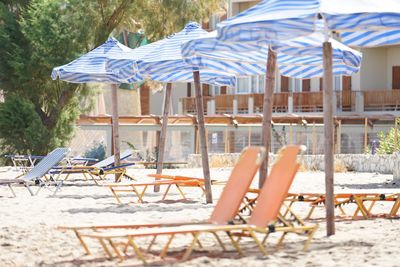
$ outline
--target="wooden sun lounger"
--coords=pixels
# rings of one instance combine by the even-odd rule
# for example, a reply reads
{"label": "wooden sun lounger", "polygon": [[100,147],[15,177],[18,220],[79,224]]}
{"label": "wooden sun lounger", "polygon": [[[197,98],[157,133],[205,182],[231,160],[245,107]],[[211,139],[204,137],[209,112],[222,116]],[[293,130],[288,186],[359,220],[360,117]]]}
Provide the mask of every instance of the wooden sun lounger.
{"label": "wooden sun lounger", "polygon": [[229,178],[215,207],[210,219],[202,222],[186,221],[164,222],[163,223],[157,222],[140,222],[132,224],[102,225],[91,225],[59,226],[58,229],[63,230],[72,230],[75,234],[80,242],[86,253],[90,255],[90,251],[82,236],[82,235],[90,233],[94,231],[98,232],[103,230],[118,229],[135,229],[145,227],[176,226],[177,225],[199,223],[210,223],[211,221],[226,222],[234,219],[238,211],[241,202],[246,193],[266,154],[264,148],[258,147],[249,147],[244,150],[239,160],[233,169]]}
{"label": "wooden sun lounger", "polygon": [[[21,184],[27,188],[29,192],[32,196],[38,193],[42,186],[48,186],[53,183],[55,183],[56,178],[49,172],[54,166],[58,165],[60,161],[62,161],[68,152],[70,151],[69,148],[57,148],[46,156],[36,165],[29,171],[25,174],[15,179],[0,180],[0,185],[7,185],[10,189],[14,197],[16,196],[12,186],[15,185]],[[34,194],[30,186],[35,184],[39,184],[39,190]],[[58,191],[62,184],[62,182],[58,182],[54,194]],[[51,177],[46,177],[48,175]]]}
{"label": "wooden sun lounger", "polygon": [[[338,193],[334,195],[335,207],[339,210],[341,214],[338,218],[350,216],[352,219],[368,219],[376,217],[382,217],[391,218],[396,217],[400,207],[400,193]],[[310,204],[310,209],[305,219],[311,219],[311,218],[316,207],[324,207],[325,201],[325,195],[316,193],[289,193],[286,200],[289,204],[288,206],[290,209],[295,202],[304,202]],[[389,212],[378,214],[373,214],[372,209],[377,202],[391,202],[393,203]],[[342,208],[346,205],[355,205],[355,210],[351,216]]]}
{"label": "wooden sun lounger", "polygon": [[[116,166],[114,164],[114,155],[107,158],[90,166],[82,165],[65,166],[53,169],[51,173],[56,173],[60,176],[65,174],[64,181],[68,180],[71,174],[82,174],[86,180],[92,179],[96,185],[99,180],[104,180],[107,175],[114,174],[119,174],[120,178],[125,177],[131,180],[135,180],[133,177],[127,174],[127,167],[136,164],[134,163],[127,163]],[[120,154],[121,161],[133,155],[131,150],[127,150]]]}
{"label": "wooden sun lounger", "polygon": [[[119,204],[122,203],[118,193],[133,193],[134,196],[137,197],[139,203],[144,203],[143,197],[146,192],[148,188],[152,188],[154,186],[165,186],[166,188],[162,198],[162,201],[166,199],[171,188],[174,187],[177,189],[181,197],[185,201],[186,197],[183,187],[196,187],[202,190],[202,193],[205,194],[205,182],[204,178],[200,178],[184,176],[175,175],[155,174],[149,174],[148,176],[156,179],[157,180],[128,183],[112,183],[104,185],[110,189],[114,197]],[[225,181],[212,180],[211,183],[213,185],[221,184],[222,185],[226,183]]]}
{"label": "wooden sun lounger", "polygon": [[[243,254],[239,244],[240,240],[246,237],[250,237],[255,243],[261,252],[267,254],[263,243],[271,232],[281,231],[283,234],[279,242],[280,245],[287,233],[303,234],[307,236],[307,240],[304,247],[306,250],[317,228],[317,225],[303,226],[295,226],[279,220],[279,212],[294,177],[293,173],[297,171],[298,165],[296,162],[296,157],[300,147],[296,146],[288,146],[273,167],[259,195],[259,199],[248,223],[239,225],[229,225],[229,220],[227,221],[225,217],[211,217],[211,224],[193,225],[187,225],[171,227],[162,227],[132,230],[133,231],[112,232],[94,233],[82,236],[97,239],[100,243],[108,256],[112,256],[112,251],[121,261],[125,258],[124,253],[127,253],[128,246],[133,248],[134,253],[146,264],[146,259],[144,254],[136,242],[136,239],[142,237],[153,237],[146,251],[149,251],[158,236],[168,236],[168,241],[164,246],[160,254],[161,259],[165,257],[171,243],[174,238],[179,235],[188,235],[192,236],[192,241],[183,256],[184,260],[188,258],[192,252],[195,245],[201,246],[199,235],[204,233],[208,233],[213,235],[223,250],[227,249],[218,234],[222,233],[226,233],[231,243],[238,253]],[[124,244],[122,251],[118,244],[121,239],[126,240],[121,244]],[[257,234],[261,234],[265,237],[262,242],[258,239]],[[231,204],[230,202],[224,202],[224,207],[229,208]],[[234,237],[238,237],[235,241]]]}
{"label": "wooden sun lounger", "polygon": [[[334,196],[335,206],[341,214],[335,217],[338,219],[368,219],[380,217],[381,218],[391,218],[398,217],[398,213],[400,208],[400,193],[336,193]],[[293,209],[294,203],[308,203],[310,208],[307,214],[304,218],[304,220],[313,219],[312,216],[316,208],[320,207],[324,209],[325,201],[325,194],[321,193],[288,193],[288,194],[285,200],[287,211],[286,209],[286,214],[294,214]],[[239,211],[239,214],[243,214],[247,212],[250,214],[257,200],[257,196],[259,192],[259,189],[249,189],[248,195],[244,199],[242,206]],[[392,202],[392,205],[389,211],[385,213],[376,214],[371,211],[377,202]],[[348,214],[343,206],[350,205],[355,206],[354,214]],[[252,194],[254,196],[248,196]],[[367,208],[367,203],[369,204]]]}

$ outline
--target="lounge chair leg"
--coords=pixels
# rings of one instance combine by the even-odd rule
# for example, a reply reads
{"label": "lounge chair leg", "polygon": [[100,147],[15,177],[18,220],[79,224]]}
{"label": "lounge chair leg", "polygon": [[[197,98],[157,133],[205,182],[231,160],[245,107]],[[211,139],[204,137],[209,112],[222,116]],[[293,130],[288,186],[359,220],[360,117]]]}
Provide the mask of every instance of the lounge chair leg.
{"label": "lounge chair leg", "polygon": [[226,232],[232,244],[238,253],[239,255],[243,255],[243,253],[241,249],[238,241],[235,241],[230,232]]}
{"label": "lounge chair leg", "polygon": [[264,246],[266,242],[268,237],[269,237],[270,232],[268,231],[265,235],[263,239],[262,243]]}
{"label": "lounge chair leg", "polygon": [[112,259],[113,257],[110,251],[107,247],[107,246],[102,238],[100,238],[99,241],[100,243],[103,248],[103,249],[109,258]]}
{"label": "lounge chair leg", "polygon": [[132,190],[136,195],[138,198],[138,202],[140,203],[144,203],[143,198],[143,196],[147,188],[147,187],[146,185],[141,193],[140,194],[134,185],[132,185]]}
{"label": "lounge chair leg", "polygon": [[[30,187],[27,183],[24,183],[24,185],[27,189],[31,195],[32,196],[34,196],[35,195]],[[39,189],[36,194],[38,193],[41,187],[39,184]]]}
{"label": "lounge chair leg", "polygon": [[193,234],[193,239],[187,250],[185,252],[182,258],[183,261],[187,260],[191,254],[193,250],[194,246],[197,242],[198,241],[198,237],[200,233],[196,232],[198,233]]}
{"label": "lounge chair leg", "polygon": [[305,216],[305,220],[306,220],[310,219],[312,215],[315,208],[315,206],[311,206],[311,208],[306,217]]}
{"label": "lounge chair leg", "polygon": [[266,252],[268,251],[266,251],[264,246],[263,243],[261,243],[258,239],[256,235],[253,231],[250,231],[250,234],[258,247],[262,254],[263,253],[265,255],[269,254]]}
{"label": "lounge chair leg", "polygon": [[162,198],[163,202],[165,200],[168,193],[172,185],[173,184],[169,184],[166,189],[166,191],[165,191],[163,196]]}
{"label": "lounge chair leg", "polygon": [[392,208],[390,212],[390,216],[396,216],[397,213],[400,207],[400,193],[397,199],[393,205]]}
{"label": "lounge chair leg", "polygon": [[13,189],[11,185],[12,184],[8,184],[8,186],[9,188],[12,193],[13,197],[16,197],[15,191]]}
{"label": "lounge chair leg", "polygon": [[217,234],[216,232],[212,232],[212,233],[216,239],[220,246],[224,252],[226,251],[226,247],[225,246],[218,235]]}
{"label": "lounge chair leg", "polygon": [[119,198],[114,189],[110,186],[111,187],[109,187],[115,199],[117,200],[118,204],[122,204],[121,200]]}
{"label": "lounge chair leg", "polygon": [[159,258],[163,258],[161,259],[165,258],[166,254],[168,251],[168,249],[172,241],[175,236],[175,234],[171,234],[171,235],[166,244],[163,248],[163,249],[159,256],[161,257]]}
{"label": "lounge chair leg", "polygon": [[176,184],[174,185],[178,188],[177,189],[182,197],[183,200],[187,200],[186,199],[185,195],[182,190],[178,184]]}
{"label": "lounge chair leg", "polygon": [[372,202],[368,209],[368,212],[371,213],[371,211],[376,202],[375,200],[373,201]]}
{"label": "lounge chair leg", "polygon": [[58,182],[56,186],[56,188],[53,194],[54,197],[59,190],[60,190],[62,185],[63,185],[63,181],[62,180]]}
{"label": "lounge chair leg", "polygon": [[342,214],[343,215],[344,215],[345,217],[346,213],[342,207],[340,206],[338,207],[340,211]]}
{"label": "lounge chair leg", "polygon": [[118,249],[112,241],[111,239],[108,239],[108,241],[110,245],[116,254],[120,261],[122,261],[126,258],[123,256],[122,255]]}
{"label": "lounge chair leg", "polygon": [[77,230],[78,229],[74,229],[74,232],[79,241],[81,245],[84,249],[85,250],[85,254],[90,255],[91,255],[91,253],[88,247],[81,236]]}
{"label": "lounge chair leg", "polygon": [[367,219],[371,216],[370,215],[368,211],[365,207],[363,203],[362,199],[358,198],[359,197],[354,197],[355,201],[356,202],[359,209],[363,215],[365,219]]}
{"label": "lounge chair leg", "polygon": [[154,236],[151,241],[146,250],[146,252],[149,252],[151,249],[156,240],[157,236],[158,235],[154,235]]}
{"label": "lounge chair leg", "polygon": [[[197,243],[199,247],[199,248],[203,248],[203,247],[199,239],[198,238]],[[194,236],[194,234],[192,233],[193,238]]]}
{"label": "lounge chair leg", "polygon": [[309,234],[307,239],[304,245],[304,246],[303,250],[306,251],[308,250],[311,242],[318,228],[318,227],[317,223],[309,232]]}
{"label": "lounge chair leg", "polygon": [[134,241],[132,237],[128,237],[128,243],[132,246],[134,250],[136,255],[137,255],[139,259],[143,261],[144,264],[147,264],[146,260],[141,252],[139,248]]}
{"label": "lounge chair leg", "polygon": [[276,246],[278,248],[282,247],[282,246],[284,239],[288,232],[284,232],[280,238]]}

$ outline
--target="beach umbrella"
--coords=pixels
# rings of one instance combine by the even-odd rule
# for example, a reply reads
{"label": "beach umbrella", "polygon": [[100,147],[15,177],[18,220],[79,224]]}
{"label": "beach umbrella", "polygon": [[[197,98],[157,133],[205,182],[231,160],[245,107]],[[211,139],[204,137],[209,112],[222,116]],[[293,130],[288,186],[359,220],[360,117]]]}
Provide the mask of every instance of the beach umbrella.
{"label": "beach umbrella", "polygon": [[151,53],[137,61],[138,70],[144,78],[160,82],[167,83],[164,99],[163,118],[157,164],[157,173],[162,173],[162,164],[164,156],[166,132],[168,112],[170,103],[171,87],[173,82],[194,82],[196,95],[196,105],[202,160],[203,173],[205,181],[206,203],[212,203],[212,197],[208,156],[204,121],[203,98],[200,86],[201,82],[211,84],[229,86],[234,86],[236,79],[234,75],[229,75],[212,70],[197,70],[185,63],[181,54],[181,47],[182,43],[208,33],[201,28],[199,24],[194,22],[190,22],[185,26],[183,30],[168,37],[160,41],[159,46]]}
{"label": "beach umbrella", "polygon": [[[205,35],[187,42],[182,45],[182,55],[186,63],[194,67],[207,70],[213,70],[225,73],[230,73],[238,76],[261,75],[266,74],[266,62],[268,51],[267,46],[257,43],[227,43],[216,39],[217,32],[213,31]],[[277,61],[281,75],[296,78],[310,78],[323,76],[323,67],[322,42],[325,36],[320,32],[315,32],[309,35],[275,43],[272,48],[277,52]],[[350,48],[331,38],[330,41],[333,47],[333,71],[334,75],[350,75],[358,71],[361,63],[362,56],[360,52]]]}
{"label": "beach umbrella", "polygon": [[[319,20],[324,22],[326,38],[323,43],[324,76],[323,82],[324,94],[324,123],[325,145],[324,149],[325,159],[326,208],[327,222],[327,234],[331,235],[335,233],[334,224],[333,164],[333,112],[332,97],[333,93],[332,86],[333,81],[332,72],[332,46],[328,38],[331,33],[337,34],[345,44],[369,47],[399,43],[400,17],[400,2],[395,0],[339,0],[335,1],[329,0],[264,0],[257,5],[217,25],[218,39],[231,42],[250,42],[265,41],[269,43],[273,40],[283,40],[306,35],[313,32],[316,28]],[[276,55],[270,47],[267,63],[267,81],[264,104],[269,104],[272,93],[276,60]],[[271,118],[265,112],[264,121]],[[272,113],[269,107],[268,113]],[[269,127],[263,127],[264,131]]]}
{"label": "beach umbrella", "polygon": [[119,131],[118,127],[119,123],[117,91],[118,85],[122,83],[131,83],[142,80],[140,74],[133,72],[135,60],[129,59],[129,54],[133,50],[121,44],[115,38],[109,38],[105,43],[67,64],[53,68],[51,76],[53,80],[59,79],[71,83],[103,83],[110,84],[112,88],[112,127],[114,155],[116,165],[120,165],[120,152]]}

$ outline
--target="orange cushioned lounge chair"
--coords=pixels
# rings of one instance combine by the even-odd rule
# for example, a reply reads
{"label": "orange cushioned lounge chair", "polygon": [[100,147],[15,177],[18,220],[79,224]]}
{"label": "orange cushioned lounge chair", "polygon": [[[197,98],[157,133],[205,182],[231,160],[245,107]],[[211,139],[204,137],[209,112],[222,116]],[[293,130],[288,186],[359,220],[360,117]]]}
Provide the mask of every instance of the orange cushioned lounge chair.
{"label": "orange cushioned lounge chair", "polygon": [[[205,233],[212,234],[216,239],[223,250],[225,250],[225,246],[218,234],[224,233],[227,234],[231,243],[238,253],[243,253],[238,243],[245,237],[250,237],[255,243],[261,252],[266,254],[264,243],[268,235],[272,232],[282,232],[283,234],[279,242],[280,245],[287,233],[305,234],[308,237],[304,247],[306,250],[317,228],[317,225],[304,226],[306,225],[296,226],[289,224],[284,220],[280,220],[280,210],[284,200],[291,185],[295,174],[299,166],[296,162],[296,156],[300,150],[300,146],[286,146],[274,165],[259,194],[257,203],[253,211],[248,223],[235,225],[229,224],[232,218],[228,218],[223,214],[216,214],[219,216],[211,216],[209,224],[193,225],[187,225],[167,227],[159,227],[126,231],[112,231],[100,233],[94,233],[82,236],[89,238],[97,239],[102,245],[106,253],[112,257],[112,250],[119,259],[124,259],[129,247],[132,247],[136,255],[146,264],[146,259],[136,240],[143,237],[154,237],[147,249],[148,252],[158,236],[167,236],[168,240],[161,252],[160,257],[164,258],[173,239],[178,236],[183,235],[187,235],[192,236],[192,241],[189,245],[183,256],[183,260],[188,258],[197,244],[201,246],[199,235]],[[229,201],[219,204],[227,209],[233,204]],[[264,241],[261,243],[256,234],[260,234],[264,236]],[[122,251],[119,245],[122,239],[124,244]],[[239,237],[235,240],[235,236]]]}
{"label": "orange cushioned lounge chair", "polygon": [[245,195],[266,154],[264,148],[260,147],[249,147],[244,149],[237,163],[233,169],[212,214],[210,219],[202,222],[178,221],[173,222],[141,223],[128,224],[106,225],[79,225],[71,226],[69,225],[59,226],[58,229],[63,230],[71,230],[74,232],[81,244],[87,254],[91,254],[87,244],[82,237],[82,235],[90,233],[113,229],[133,229],[147,227],[158,227],[167,225],[172,226],[191,223],[209,223],[217,218],[221,221],[226,222],[230,220],[233,220],[237,213],[243,198]]}

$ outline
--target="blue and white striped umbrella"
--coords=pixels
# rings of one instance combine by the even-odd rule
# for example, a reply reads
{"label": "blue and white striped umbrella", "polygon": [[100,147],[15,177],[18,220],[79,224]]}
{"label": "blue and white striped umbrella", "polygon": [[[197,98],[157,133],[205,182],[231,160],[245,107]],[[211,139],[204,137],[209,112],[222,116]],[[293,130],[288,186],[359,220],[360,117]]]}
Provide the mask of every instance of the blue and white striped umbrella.
{"label": "blue and white striped umbrella", "polygon": [[73,83],[109,83],[113,84],[128,83],[132,83],[143,80],[141,76],[138,72],[134,72],[135,66],[134,53],[132,49],[123,45],[113,38],[109,38],[105,43],[73,61],[65,65],[54,68],[51,75],[53,80],[59,79],[65,81]]}
{"label": "blue and white striped umbrella", "polygon": [[[193,82],[193,67],[185,63],[182,57],[181,50],[181,45],[183,43],[207,34],[207,32],[201,28],[199,24],[194,22],[189,22],[183,30],[153,44],[157,48],[152,52],[137,61],[137,70],[146,78],[156,81],[169,83],[176,82]],[[223,73],[216,70],[208,69],[210,70],[200,70],[200,76],[201,82],[211,84],[225,86],[235,86],[236,82],[236,76]]]}
{"label": "blue and white striped umbrella", "polygon": [[365,47],[399,44],[400,40],[400,2],[396,0],[286,0],[264,0],[251,8],[229,19],[218,24],[217,28],[218,32],[218,39],[225,41],[242,42],[250,42],[268,40],[283,40],[306,35],[314,31],[317,27],[317,21],[322,19],[328,31],[335,31],[346,45]]}
{"label": "blue and white striped umbrella", "polygon": [[[267,46],[253,43],[230,43],[222,42],[216,39],[216,30],[204,36],[188,41],[182,45],[182,54],[187,64],[202,69],[230,73],[240,76],[255,75],[261,75],[266,73],[266,63],[268,51]],[[320,77],[323,75],[322,60],[322,48],[321,44],[324,37],[322,33],[314,33],[305,37],[296,38],[286,41],[276,42],[274,48],[278,50],[278,65],[282,75],[298,78],[305,78]],[[334,75],[349,75],[358,71],[361,61],[361,53],[350,48],[332,39],[331,39],[333,50],[333,69]]]}

